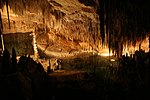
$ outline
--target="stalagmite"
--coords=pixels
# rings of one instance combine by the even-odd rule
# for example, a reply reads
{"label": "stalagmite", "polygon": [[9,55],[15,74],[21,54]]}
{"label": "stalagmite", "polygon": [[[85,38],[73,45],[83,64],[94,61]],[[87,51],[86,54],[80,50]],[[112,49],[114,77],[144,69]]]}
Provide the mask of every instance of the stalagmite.
{"label": "stalagmite", "polygon": [[3,32],[3,27],[2,20],[1,11],[0,13],[0,32],[2,45],[2,53],[4,50],[4,45]]}
{"label": "stalagmite", "polygon": [[150,35],[149,37],[149,53],[150,51]]}
{"label": "stalagmite", "polygon": [[34,55],[34,59],[37,60],[38,60],[38,55],[39,57],[38,52],[36,39],[36,33],[35,35],[36,28],[35,31],[33,31],[32,35],[33,33],[33,43]]}

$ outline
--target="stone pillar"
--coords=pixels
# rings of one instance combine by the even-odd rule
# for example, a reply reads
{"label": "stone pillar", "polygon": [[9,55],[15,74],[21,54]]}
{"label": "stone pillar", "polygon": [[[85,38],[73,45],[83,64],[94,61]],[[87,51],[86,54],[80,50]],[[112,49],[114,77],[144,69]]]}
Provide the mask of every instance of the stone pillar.
{"label": "stone pillar", "polygon": [[4,51],[4,42],[2,32],[0,34],[1,34],[1,38],[2,46],[2,51]]}
{"label": "stone pillar", "polygon": [[1,11],[0,13],[0,36],[2,44],[2,52],[4,51],[4,47],[3,34],[3,29],[2,20]]}
{"label": "stone pillar", "polygon": [[38,61],[36,60],[38,60],[38,55],[39,57],[38,52],[36,39],[36,35],[34,30],[32,34],[33,34],[33,43],[34,55],[34,60]]}
{"label": "stone pillar", "polygon": [[150,51],[150,35],[149,37],[149,53]]}

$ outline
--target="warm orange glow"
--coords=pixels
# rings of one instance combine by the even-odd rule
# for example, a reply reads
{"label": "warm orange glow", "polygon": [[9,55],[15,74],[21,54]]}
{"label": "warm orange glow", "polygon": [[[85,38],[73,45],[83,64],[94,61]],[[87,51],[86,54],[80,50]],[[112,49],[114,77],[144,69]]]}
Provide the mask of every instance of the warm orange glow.
{"label": "warm orange glow", "polygon": [[104,56],[108,57],[106,56],[112,56],[114,54],[110,53],[111,54],[107,53],[103,53],[99,55]]}
{"label": "warm orange glow", "polygon": [[[14,13],[12,9],[11,10],[9,4],[8,6],[9,14],[10,16],[8,17],[18,17],[18,15]],[[7,18],[7,12],[6,5],[4,5],[3,10],[0,10],[2,14],[3,17],[6,18]]]}
{"label": "warm orange glow", "polygon": [[123,48],[123,55],[129,54],[127,55],[134,54],[136,50],[139,50],[139,46],[141,42],[141,49],[144,50],[146,51],[144,52],[148,52],[149,50],[149,39],[147,36],[147,38],[143,40],[136,43],[135,47],[132,45],[124,45]]}
{"label": "warm orange glow", "polygon": [[[139,50],[139,46],[141,42],[141,49],[145,51],[145,52],[149,52],[149,39],[147,36],[146,39],[143,40],[136,43],[135,48],[132,44],[130,45],[125,44],[127,45],[123,45],[123,51],[122,55],[124,55],[128,54],[129,57],[130,55],[135,53],[136,50]],[[98,55],[103,56],[112,56],[113,54],[111,51],[109,55],[109,49],[106,45],[105,47],[100,49]]]}
{"label": "warm orange glow", "polygon": [[104,47],[106,48],[102,48],[99,52],[98,55],[107,57],[108,56],[112,56],[113,54],[111,50],[109,54],[109,50],[108,47]]}
{"label": "warm orange glow", "polygon": [[112,59],[109,60],[112,62],[114,62],[116,60],[112,58]]}

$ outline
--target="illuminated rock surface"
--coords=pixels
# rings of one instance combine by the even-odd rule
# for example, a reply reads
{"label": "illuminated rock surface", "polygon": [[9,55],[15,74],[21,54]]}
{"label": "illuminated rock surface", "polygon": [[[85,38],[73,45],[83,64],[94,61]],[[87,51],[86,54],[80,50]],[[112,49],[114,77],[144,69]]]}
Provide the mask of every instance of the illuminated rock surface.
{"label": "illuminated rock surface", "polygon": [[[130,54],[134,52],[139,46],[141,42],[149,37],[149,26],[147,22],[149,22],[148,16],[150,16],[148,12],[150,11],[147,4],[146,0],[143,2],[138,2],[134,4],[132,1],[126,1],[120,2],[119,0],[115,0],[113,3],[111,0],[102,0],[100,3],[99,0],[39,0],[8,0],[8,7],[10,23],[10,29],[9,26],[7,12],[5,2],[5,0],[1,0],[0,8],[1,8],[4,34],[11,33],[22,32],[20,33],[31,32],[35,32],[37,42],[37,46],[40,52],[49,56],[67,56],[76,53],[84,51],[89,52],[89,51],[94,52],[98,52],[104,55],[108,55],[109,52],[108,48],[118,54],[118,55],[127,53]],[[149,49],[147,45],[148,40],[141,48],[147,51]],[[146,6],[140,6],[141,9],[139,9],[139,4],[141,3]],[[104,48],[102,48],[102,44],[104,44]],[[133,47],[134,49],[130,49]]]}
{"label": "illuminated rock surface", "polygon": [[[86,6],[78,1],[79,0],[64,0],[46,1],[48,0],[41,1],[35,0],[37,1],[33,2],[29,0],[25,3],[18,0],[16,1],[10,1],[9,11],[10,19],[10,30],[9,27],[7,17],[6,6],[2,7],[3,8],[2,13],[2,17],[4,30],[4,34],[10,33],[23,32],[22,33],[35,31],[38,49],[45,53],[53,55],[53,51],[55,53],[54,56],[60,56],[67,55],[73,52],[86,51],[95,50],[93,51],[98,51],[98,47],[97,46],[96,48],[96,44],[100,44],[99,21],[99,17],[96,13],[96,11],[93,7],[89,6]],[[99,46],[100,49],[102,47],[100,46]]]}

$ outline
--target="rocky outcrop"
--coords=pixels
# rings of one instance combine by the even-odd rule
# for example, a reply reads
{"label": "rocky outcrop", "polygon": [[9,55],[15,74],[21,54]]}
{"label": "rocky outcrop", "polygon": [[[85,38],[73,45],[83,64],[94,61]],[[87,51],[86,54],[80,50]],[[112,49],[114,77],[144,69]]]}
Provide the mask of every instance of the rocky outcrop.
{"label": "rocky outcrop", "polygon": [[65,1],[57,0],[35,0],[34,2],[30,0],[18,0],[12,0],[8,2],[9,6],[10,28],[9,27],[7,18],[6,7],[3,3],[1,3],[3,26],[4,27],[3,32],[5,34],[10,33],[23,32],[21,33],[30,32],[34,32],[36,33],[36,37],[38,49],[47,54],[51,54],[51,52],[58,52],[64,53],[60,56],[65,55],[69,54],[76,51],[76,52],[84,50],[85,51],[93,50],[98,51],[98,50],[101,46],[100,45],[99,21],[99,17],[96,12],[96,9],[92,6],[88,6],[79,0],[63,0]]}

